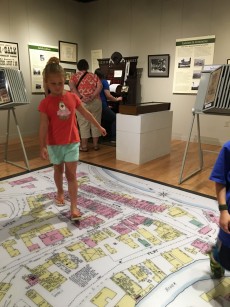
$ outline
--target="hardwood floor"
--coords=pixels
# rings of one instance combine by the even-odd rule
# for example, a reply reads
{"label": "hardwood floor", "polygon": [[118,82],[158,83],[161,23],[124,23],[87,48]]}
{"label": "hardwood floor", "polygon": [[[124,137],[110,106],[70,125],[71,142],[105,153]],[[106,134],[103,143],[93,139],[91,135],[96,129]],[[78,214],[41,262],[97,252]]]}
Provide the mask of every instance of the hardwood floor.
{"label": "hardwood floor", "polygon": [[[100,144],[100,151],[94,151],[91,144],[89,144],[89,152],[80,152],[80,160],[91,163],[125,172],[161,182],[181,188],[193,191],[211,196],[215,196],[214,184],[208,179],[213,166],[217,157],[220,147],[221,146],[207,145],[202,144],[204,164],[202,170],[181,184],[178,184],[186,142],[174,140],[171,143],[171,153],[167,155],[141,165],[138,165],[122,161],[116,160],[116,147]],[[24,142],[29,163],[31,170],[48,165],[49,165],[49,161],[42,160],[39,156],[39,152],[38,137],[30,137],[23,140]],[[190,143],[189,149],[183,174],[183,179],[199,168],[199,164],[198,147],[196,143]],[[21,168],[17,167],[9,163],[4,162],[4,144],[0,144],[0,178],[15,175],[26,171]],[[16,141],[10,143],[8,151],[8,160],[25,167],[23,152],[19,143]]]}

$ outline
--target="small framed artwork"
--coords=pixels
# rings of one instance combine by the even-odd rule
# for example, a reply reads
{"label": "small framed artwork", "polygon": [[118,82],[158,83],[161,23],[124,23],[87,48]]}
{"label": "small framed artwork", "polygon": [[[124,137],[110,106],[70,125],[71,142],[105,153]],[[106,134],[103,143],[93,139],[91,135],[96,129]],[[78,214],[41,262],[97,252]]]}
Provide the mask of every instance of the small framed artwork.
{"label": "small framed artwork", "polygon": [[76,70],[74,69],[64,68],[65,76],[65,84],[69,84],[70,78],[71,80],[72,75],[76,73]]}
{"label": "small framed artwork", "polygon": [[227,59],[227,63],[229,66],[230,63],[230,59]]}
{"label": "small framed artwork", "polygon": [[18,43],[0,41],[0,67],[11,68],[17,69],[18,70],[20,69],[19,60],[19,56]]}
{"label": "small framed artwork", "polygon": [[66,63],[75,64],[77,63],[78,53],[78,44],[74,43],[67,42],[61,41],[59,41],[59,56],[60,62]]}
{"label": "small framed artwork", "polygon": [[169,77],[169,66],[170,58],[169,54],[159,54],[157,55],[148,55],[148,77]]}

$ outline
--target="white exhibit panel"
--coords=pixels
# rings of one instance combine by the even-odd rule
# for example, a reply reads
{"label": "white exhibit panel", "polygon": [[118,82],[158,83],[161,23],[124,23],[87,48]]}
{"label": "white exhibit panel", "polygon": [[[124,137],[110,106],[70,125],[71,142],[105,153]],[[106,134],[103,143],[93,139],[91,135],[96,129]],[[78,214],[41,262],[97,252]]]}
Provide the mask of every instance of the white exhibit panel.
{"label": "white exhibit panel", "polygon": [[142,164],[170,153],[173,111],[162,111],[161,112],[157,112],[135,115],[117,114],[117,130],[116,134],[117,138],[116,143],[116,159],[136,164]]}

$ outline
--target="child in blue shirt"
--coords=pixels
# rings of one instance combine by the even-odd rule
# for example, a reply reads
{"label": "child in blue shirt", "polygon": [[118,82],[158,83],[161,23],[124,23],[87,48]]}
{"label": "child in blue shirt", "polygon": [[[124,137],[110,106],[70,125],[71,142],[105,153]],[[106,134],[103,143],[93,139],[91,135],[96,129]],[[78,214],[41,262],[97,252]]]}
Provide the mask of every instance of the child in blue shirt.
{"label": "child in blue shirt", "polygon": [[230,140],[223,145],[223,146],[219,154],[213,169],[210,176],[210,180],[214,181],[216,190],[217,201],[219,205],[220,215],[219,224],[220,228],[216,244],[212,249],[210,253],[210,267],[213,274],[215,278],[219,278],[224,276],[225,269],[230,271]]}

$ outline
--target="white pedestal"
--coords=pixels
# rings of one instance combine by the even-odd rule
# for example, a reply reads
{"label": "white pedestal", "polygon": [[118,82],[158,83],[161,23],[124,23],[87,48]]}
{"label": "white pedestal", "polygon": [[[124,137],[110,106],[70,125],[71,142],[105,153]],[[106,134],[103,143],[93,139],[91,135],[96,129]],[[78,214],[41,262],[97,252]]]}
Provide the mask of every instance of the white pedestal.
{"label": "white pedestal", "polygon": [[172,119],[173,111],[164,111],[135,115],[117,114],[116,121],[116,125],[117,129],[116,134],[116,159],[137,164],[141,164],[152,160],[169,153],[170,151],[172,127]]}

